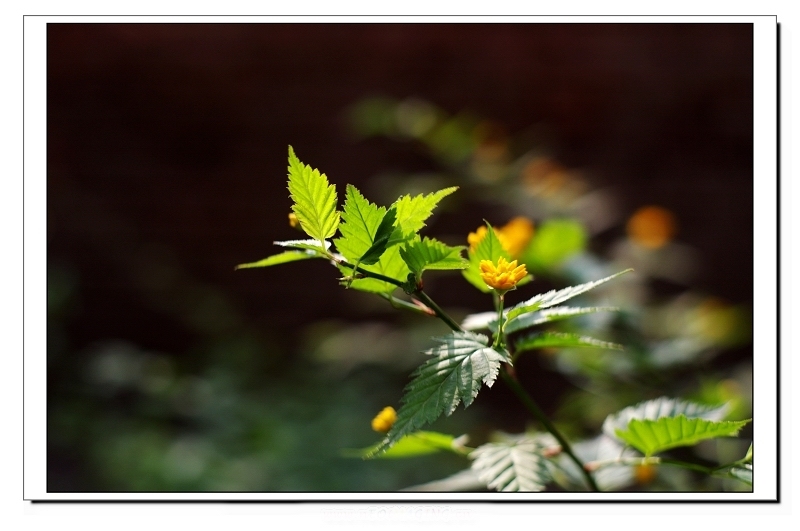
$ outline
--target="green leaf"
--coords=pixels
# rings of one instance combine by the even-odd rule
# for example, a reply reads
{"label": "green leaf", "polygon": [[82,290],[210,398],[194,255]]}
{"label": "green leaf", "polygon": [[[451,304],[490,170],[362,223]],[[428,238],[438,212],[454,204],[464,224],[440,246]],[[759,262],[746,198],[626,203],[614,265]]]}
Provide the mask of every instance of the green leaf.
{"label": "green leaf", "polygon": [[451,247],[437,240],[426,237],[421,240],[417,238],[400,248],[400,255],[411,271],[418,277],[426,270],[443,270],[464,269],[469,267],[469,262],[462,258],[461,253],[465,247]]}
{"label": "green leaf", "polygon": [[678,447],[694,445],[704,440],[721,437],[733,437],[751,420],[737,421],[711,421],[699,418],[687,418],[684,414],[676,417],[661,417],[656,420],[644,419],[632,419],[625,430],[616,429],[617,437],[643,453],[648,457],[666,450]]}
{"label": "green leaf", "polygon": [[[569,318],[604,311],[618,311],[617,307],[574,307],[560,306],[522,315],[504,327],[504,331],[508,334],[538,325]],[[484,312],[468,315],[462,323],[462,327],[467,330],[476,330],[485,329],[496,330],[497,322],[497,312]],[[509,310],[503,312],[506,316]]]}
{"label": "green leaf", "polygon": [[331,245],[330,241],[324,239],[324,248],[320,245],[320,241],[311,239],[304,240],[274,241],[273,244],[278,246],[299,249],[305,249],[305,250],[322,252],[327,251]]}
{"label": "green leaf", "polygon": [[337,197],[334,185],[329,184],[327,177],[316,169],[302,163],[296,156],[291,146],[289,146],[289,177],[288,186],[291,197],[294,202],[292,208],[304,232],[316,240],[323,241],[333,236],[336,232],[339,222],[339,214],[336,210],[337,202]]}
{"label": "green leaf", "polygon": [[595,313],[608,311],[612,312],[620,310],[615,307],[578,307],[558,306],[531,313],[523,314],[504,327],[504,331],[509,334],[515,332],[538,325],[566,319],[573,317]]}
{"label": "green leaf", "polygon": [[487,233],[484,237],[478,244],[473,252],[469,253],[469,268],[462,271],[464,278],[474,286],[484,293],[488,293],[492,290],[487,286],[480,273],[480,262],[483,260],[489,260],[496,263],[500,256],[511,262],[509,254],[503,248],[492,226],[486,221],[487,229]]}
{"label": "green leaf", "polygon": [[713,421],[722,420],[728,411],[728,405],[708,405],[665,397],[661,397],[656,399],[643,402],[627,407],[620,411],[607,417],[602,426],[603,433],[615,439],[617,430],[625,430],[632,419],[644,419],[655,420],[662,417],[675,417],[682,414],[688,418],[701,418]]}
{"label": "green leaf", "polygon": [[405,195],[399,198],[393,205],[397,211],[397,227],[392,237],[393,243],[397,243],[410,240],[421,229],[425,226],[425,221],[429,218],[437,204],[445,197],[456,191],[459,187],[450,187],[427,195],[421,194],[413,197],[409,195]]}
{"label": "green leaf", "polygon": [[360,259],[360,263],[367,265],[371,265],[375,264],[386,250],[389,242],[390,237],[395,227],[396,213],[396,209],[393,207],[387,211],[377,229],[371,246]]}
{"label": "green leaf", "polygon": [[731,467],[727,471],[730,476],[752,486],[753,482],[753,464],[744,464],[740,466]]}
{"label": "green leaf", "polygon": [[488,337],[468,332],[453,332],[449,335],[437,339],[441,344],[424,352],[432,357],[412,373],[413,380],[406,386],[403,404],[397,414],[397,419],[382,445],[380,450],[395,443],[402,437],[437,419],[443,413],[449,416],[463,399],[464,407],[469,406],[477,395],[482,383],[490,388],[497,377],[502,362],[510,362],[508,351],[498,351],[488,346]]}
{"label": "green leaf", "polygon": [[428,431],[417,431],[404,436],[391,447],[382,453],[376,453],[384,443],[380,442],[370,447],[359,450],[347,451],[344,456],[368,458],[373,456],[379,458],[404,458],[413,457],[446,451],[456,452],[454,444],[456,438],[451,435]]}
{"label": "green leaf", "polygon": [[518,353],[525,351],[544,348],[554,348],[589,347],[614,350],[623,350],[623,346],[615,343],[607,342],[573,333],[544,332],[537,334],[533,334],[517,341],[515,345],[515,351]]}
{"label": "green leaf", "polygon": [[252,268],[266,267],[290,262],[302,260],[319,257],[316,253],[312,253],[301,251],[284,251],[286,252],[271,256],[262,260],[255,262],[237,265],[234,270]]}
{"label": "green leaf", "polygon": [[587,235],[583,226],[579,221],[571,219],[553,219],[545,222],[539,227],[522,257],[522,261],[529,265],[535,271],[546,271],[558,266],[572,256],[580,252],[586,247]]}
{"label": "green leaf", "polygon": [[384,207],[379,207],[369,201],[353,186],[349,184],[346,187],[346,193],[344,206],[341,216],[342,222],[339,228],[341,236],[334,241],[337,251],[341,254],[350,262],[354,264],[360,260],[374,244],[376,234],[380,225],[385,218],[387,212]]}
{"label": "green leaf", "polygon": [[[396,279],[401,282],[405,281],[410,271],[400,255],[398,246],[392,246],[385,251],[377,263],[371,266],[363,267],[363,269]],[[375,293],[390,293],[397,289],[396,285],[371,278],[355,279],[350,287],[363,291]],[[352,270],[340,265],[340,269],[344,275],[352,275]]]}
{"label": "green leaf", "polygon": [[543,294],[538,295],[511,308],[507,316],[508,325],[515,319],[522,315],[546,308],[558,305],[572,298],[588,291],[623,274],[632,271],[632,269],[628,269],[623,271],[599,280],[548,292]]}
{"label": "green leaf", "polygon": [[541,454],[544,446],[534,439],[523,437],[514,440],[488,443],[477,448],[469,455],[473,460],[472,469],[489,488],[502,492],[541,492],[552,479],[545,457]]}

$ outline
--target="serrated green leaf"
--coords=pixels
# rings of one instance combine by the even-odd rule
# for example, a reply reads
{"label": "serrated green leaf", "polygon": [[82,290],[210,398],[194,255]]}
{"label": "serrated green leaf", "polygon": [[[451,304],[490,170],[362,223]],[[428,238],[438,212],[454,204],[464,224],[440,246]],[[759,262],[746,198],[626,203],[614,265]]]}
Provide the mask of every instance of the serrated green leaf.
{"label": "serrated green leaf", "polygon": [[665,397],[661,397],[656,399],[642,402],[625,408],[617,413],[609,415],[603,423],[602,430],[608,436],[616,438],[616,430],[625,430],[632,419],[644,419],[655,420],[662,417],[675,417],[682,414],[689,418],[702,418],[706,420],[717,421],[723,419],[728,410],[728,404],[716,405],[709,405]]}
{"label": "serrated green leaf", "polygon": [[544,333],[533,334],[519,340],[515,345],[515,351],[518,353],[531,350],[545,348],[557,348],[590,347],[614,350],[623,350],[623,346],[615,343],[607,342],[573,333],[543,332]]}
{"label": "serrated green leaf", "polygon": [[298,220],[303,231],[312,238],[322,241],[332,237],[336,232],[339,222],[339,214],[336,210],[337,202],[337,197],[334,185],[329,183],[326,175],[304,164],[296,157],[293,148],[289,145],[289,164],[288,168],[289,176],[288,186],[293,203],[292,209]]}
{"label": "serrated green leaf", "polygon": [[453,332],[449,335],[437,339],[441,344],[424,352],[432,357],[412,373],[413,380],[406,386],[403,404],[397,414],[397,419],[382,445],[381,450],[395,443],[402,437],[434,421],[443,414],[450,415],[462,400],[465,408],[469,406],[477,395],[482,383],[490,388],[497,377],[502,362],[510,362],[508,351],[502,350],[498,351],[488,346],[488,337],[468,332]]}
{"label": "serrated green leaf", "polygon": [[558,306],[531,313],[523,314],[504,327],[505,333],[511,333],[542,324],[599,312],[612,311],[618,311],[619,309],[615,307],[576,307]]}
{"label": "serrated green leaf", "polygon": [[511,308],[507,316],[508,325],[515,319],[522,315],[560,304],[572,298],[588,291],[625,273],[632,271],[632,269],[628,269],[623,271],[599,280],[548,292],[543,294],[538,295]]}
{"label": "serrated green leaf", "polygon": [[393,459],[415,457],[445,451],[454,451],[453,444],[456,438],[451,435],[428,431],[417,431],[404,436],[399,440],[392,447],[381,453],[376,453],[384,443],[380,442],[367,448],[345,452],[345,456],[367,458],[373,457],[378,458],[388,458]]}
{"label": "serrated green leaf", "polygon": [[474,460],[471,468],[489,488],[502,492],[538,492],[543,490],[552,478],[547,464],[547,460],[542,454],[543,446],[534,439],[523,437],[516,440],[484,444],[470,453],[470,458]]}
{"label": "serrated green leaf", "polygon": [[[618,311],[617,307],[574,307],[560,306],[522,315],[512,322],[505,325],[504,331],[508,334],[538,325],[593,313],[607,311]],[[462,323],[462,327],[467,330],[489,329],[495,332],[497,324],[497,312],[483,312],[476,314],[468,315]],[[509,314],[507,309],[504,315]]]}
{"label": "serrated green leaf", "polygon": [[465,247],[451,247],[437,240],[426,237],[420,240],[416,238],[400,248],[400,255],[412,272],[419,277],[424,270],[444,270],[463,269],[469,266],[469,262],[462,258],[461,253]]}
{"label": "serrated green leaf", "polygon": [[397,227],[392,237],[393,243],[397,243],[410,240],[421,229],[425,226],[425,222],[430,216],[433,210],[442,199],[456,191],[459,187],[450,187],[430,194],[421,194],[413,197],[409,195],[405,195],[399,198],[393,205],[397,211]]}
{"label": "serrated green leaf", "polygon": [[256,262],[241,264],[236,266],[234,270],[252,268],[266,267],[290,262],[302,260],[319,257],[316,253],[311,253],[303,251],[285,251],[285,252],[272,256]]}
{"label": "serrated green leaf", "polygon": [[337,251],[345,257],[350,263],[356,264],[372,246],[379,227],[386,216],[387,212],[386,208],[378,206],[370,202],[354,186],[347,184],[344,207],[341,216],[342,222],[339,228],[341,236],[334,241]]}
{"label": "serrated green leaf", "polygon": [[373,243],[360,259],[360,263],[366,265],[372,265],[376,263],[387,249],[390,237],[395,227],[396,215],[396,211],[393,206],[385,214],[378,227],[374,236]]}
{"label": "serrated green leaf", "polygon": [[461,272],[466,280],[481,291],[487,293],[491,291],[481,276],[480,271],[480,262],[483,260],[489,260],[496,263],[500,257],[504,257],[506,260],[511,261],[510,256],[503,248],[492,226],[487,222],[487,232],[483,239],[478,243],[473,252],[468,253],[469,267]]}
{"label": "serrated green leaf", "polygon": [[[377,263],[371,266],[362,267],[363,269],[396,279],[401,282],[406,280],[410,271],[400,255],[398,246],[390,246],[383,254]],[[371,278],[355,279],[350,287],[358,290],[375,293],[390,293],[397,289],[397,285]],[[344,275],[352,275],[352,270],[341,266],[340,269]]]}
{"label": "serrated green leaf", "polygon": [[326,251],[330,248],[331,244],[329,240],[324,240],[324,248],[320,245],[320,241],[311,239],[304,240],[273,241],[273,244],[278,246],[298,249],[302,249],[321,252]]}
{"label": "serrated green leaf", "polygon": [[699,418],[687,418],[684,414],[676,417],[661,417],[656,420],[644,419],[632,419],[625,430],[617,429],[616,436],[648,457],[666,450],[678,447],[695,445],[701,441],[714,438],[736,436],[741,428],[751,421],[711,421]]}

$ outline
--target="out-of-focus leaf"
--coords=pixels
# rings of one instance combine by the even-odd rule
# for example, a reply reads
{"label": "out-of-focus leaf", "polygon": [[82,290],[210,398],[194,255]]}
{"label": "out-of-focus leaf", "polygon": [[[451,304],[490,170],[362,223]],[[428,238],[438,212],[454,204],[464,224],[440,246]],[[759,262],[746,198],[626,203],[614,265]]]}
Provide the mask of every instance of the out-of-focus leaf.
{"label": "out-of-focus leaf", "polygon": [[380,442],[370,447],[359,450],[347,451],[344,455],[349,456],[367,458],[374,455],[377,458],[405,458],[431,454],[443,451],[454,451],[454,441],[457,439],[451,435],[428,431],[417,431],[404,436],[384,452],[380,453],[375,453],[379,450],[383,443]]}
{"label": "out-of-focus leaf", "polygon": [[546,271],[558,266],[572,256],[584,250],[586,245],[587,235],[585,230],[580,222],[570,219],[553,219],[545,222],[539,227],[524,254],[522,260],[535,271]]}
{"label": "out-of-focus leaf", "polygon": [[285,252],[275,255],[269,257],[256,262],[241,264],[235,267],[236,270],[240,269],[266,267],[285,263],[319,257],[316,253],[311,253],[303,251],[285,251]]}
{"label": "out-of-focus leaf", "polygon": [[624,350],[623,346],[615,343],[602,341],[597,339],[573,333],[543,332],[544,333],[533,334],[519,340],[515,345],[515,351],[518,353],[530,350],[546,348],[590,347],[613,350]]}
{"label": "out-of-focus leaf", "polygon": [[666,450],[683,446],[692,446],[701,441],[714,438],[735,436],[749,421],[722,421],[718,422],[697,418],[688,418],[684,415],[679,415],[675,417],[661,417],[656,420],[644,419],[632,419],[625,430],[616,430],[617,437],[642,452],[648,457]]}
{"label": "out-of-focus leaf", "polygon": [[644,419],[655,420],[662,417],[675,417],[681,414],[689,418],[701,418],[714,421],[723,419],[728,410],[727,404],[719,405],[707,405],[666,397],[660,398],[643,402],[625,408],[617,413],[610,415],[605,419],[602,429],[607,436],[617,438],[616,430],[626,430],[631,419]]}

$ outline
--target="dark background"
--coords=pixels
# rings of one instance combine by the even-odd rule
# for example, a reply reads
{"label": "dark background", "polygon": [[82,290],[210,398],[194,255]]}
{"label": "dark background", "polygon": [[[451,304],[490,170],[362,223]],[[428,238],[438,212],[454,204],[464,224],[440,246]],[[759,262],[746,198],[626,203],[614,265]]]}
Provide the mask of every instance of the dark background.
{"label": "dark background", "polygon": [[[366,96],[415,97],[433,102],[452,114],[466,109],[504,125],[512,135],[538,124],[545,128],[553,154],[567,167],[585,170],[595,187],[612,186],[621,198],[626,217],[641,205],[657,203],[675,212],[681,228],[677,239],[699,250],[701,266],[693,287],[738,304],[752,302],[752,26],[745,24],[52,24],[48,25],[48,266],[51,298],[69,299],[48,321],[48,396],[51,412],[84,391],[81,375],[97,342],[121,340],[174,357],[181,372],[199,371],[226,346],[246,344],[242,356],[221,357],[244,373],[245,384],[258,389],[259,375],[279,375],[297,362],[304,327],[321,318],[360,319],[365,314],[319,262],[234,273],[233,266],[273,254],[272,240],[296,237],[287,225],[286,146],[292,143],[301,160],[323,170],[342,193],[345,182],[363,189],[377,172],[433,169],[434,163],[410,145],[381,139],[356,142],[343,126],[347,108]],[[51,441],[49,469],[51,488],[68,490],[104,486],[87,468],[87,459]],[[450,214],[443,223],[466,234],[475,222],[466,215]],[[121,394],[96,407],[123,412],[133,399]],[[251,354],[268,344],[269,356]]]}

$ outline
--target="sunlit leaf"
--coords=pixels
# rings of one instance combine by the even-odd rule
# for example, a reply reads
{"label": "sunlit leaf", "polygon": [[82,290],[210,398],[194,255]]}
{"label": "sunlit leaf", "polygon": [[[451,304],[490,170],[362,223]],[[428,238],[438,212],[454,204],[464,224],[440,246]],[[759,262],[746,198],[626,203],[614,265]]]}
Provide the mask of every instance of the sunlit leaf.
{"label": "sunlit leaf", "polygon": [[586,247],[587,237],[585,229],[579,221],[571,219],[550,219],[537,228],[533,238],[523,255],[523,261],[535,270],[548,270],[559,265],[572,256],[582,251]]}
{"label": "sunlit leaf", "polygon": [[674,417],[661,417],[656,420],[644,419],[632,419],[625,430],[617,429],[615,433],[617,437],[646,455],[650,456],[675,447],[692,446],[703,440],[721,437],[734,437],[749,421],[711,421],[700,418],[687,418],[684,414]]}
{"label": "sunlit leaf", "polygon": [[546,308],[558,305],[572,298],[588,291],[623,274],[633,270],[629,269],[599,280],[548,292],[543,294],[538,295],[511,308],[507,316],[509,326],[513,320],[522,315]]}
{"label": "sunlit leaf", "polygon": [[[315,251],[324,251],[318,240],[308,239],[303,240],[274,241],[273,244],[278,246]],[[331,246],[331,242],[327,240],[323,240],[325,245],[324,250],[328,250]]]}
{"label": "sunlit leaf", "polygon": [[342,221],[339,227],[340,237],[335,240],[336,249],[352,264],[360,261],[367,251],[373,246],[378,229],[387,214],[386,208],[378,206],[370,202],[353,186],[348,184],[346,188],[346,193],[344,207],[340,217]]}
{"label": "sunlit leaf", "polygon": [[[609,311],[619,311],[614,307],[575,307],[559,306],[521,315],[504,327],[504,331],[509,334],[538,325],[593,313]],[[467,330],[476,330],[485,329],[496,330],[497,322],[497,312],[484,312],[468,315],[462,323],[462,327]],[[505,311],[503,315],[508,315],[510,309]]]}
{"label": "sunlit leaf", "polygon": [[518,353],[536,349],[553,348],[590,347],[603,349],[616,350],[624,350],[623,346],[618,344],[604,341],[573,333],[543,332],[544,333],[533,334],[523,338],[515,343],[515,351]]}
{"label": "sunlit leaf", "polygon": [[722,420],[728,411],[728,404],[718,405],[707,405],[666,397],[660,398],[643,402],[627,407],[620,411],[607,417],[604,422],[602,429],[606,435],[615,438],[617,430],[625,430],[632,419],[644,419],[655,420],[662,417],[675,417],[681,414],[689,418],[701,418],[714,421]]}
{"label": "sunlit leaf", "polygon": [[396,211],[393,206],[386,213],[377,228],[372,244],[360,259],[360,263],[367,265],[371,265],[376,263],[387,249],[390,237],[395,227]]}
{"label": "sunlit leaf", "polygon": [[393,205],[397,211],[395,232],[392,236],[393,242],[407,241],[414,237],[417,232],[425,226],[425,222],[430,216],[433,210],[442,199],[456,191],[459,187],[450,187],[430,194],[421,194],[413,197],[409,195],[405,195],[399,198]]}
{"label": "sunlit leaf", "polygon": [[445,270],[462,269],[469,267],[469,263],[460,255],[465,247],[451,247],[437,240],[426,237],[422,239],[415,239],[400,248],[400,255],[414,274],[418,276],[425,270]]}
{"label": "sunlit leaf", "polygon": [[296,261],[319,257],[316,253],[301,251],[285,251],[285,252],[275,255],[269,257],[256,262],[241,264],[235,267],[236,270],[240,269],[266,267]]}
{"label": "sunlit leaf", "polygon": [[303,231],[316,240],[323,241],[333,236],[336,232],[339,222],[339,214],[336,210],[337,198],[335,187],[329,183],[326,175],[302,163],[296,156],[291,146],[289,146],[289,189],[291,197],[294,202],[292,209],[298,220]]}
{"label": "sunlit leaf", "polygon": [[346,452],[346,456],[367,458],[371,456],[378,458],[391,458],[389,459],[415,457],[445,451],[454,451],[454,442],[456,438],[451,435],[428,431],[418,431],[405,435],[392,446],[382,453],[376,453],[384,444],[381,442],[367,448]]}
{"label": "sunlit leaf", "polygon": [[522,437],[506,441],[487,443],[475,449],[469,456],[473,460],[472,469],[489,488],[502,492],[536,492],[544,490],[551,477],[546,458],[542,455],[543,445],[533,438]]}
{"label": "sunlit leaf", "polygon": [[397,419],[379,450],[381,451],[395,443],[404,436],[434,421],[443,414],[450,415],[463,400],[465,408],[469,406],[477,395],[482,384],[491,387],[496,379],[502,362],[509,362],[509,354],[504,350],[496,351],[488,345],[488,338],[482,335],[466,332],[453,332],[449,335],[437,339],[441,344],[424,352],[432,357],[412,373],[413,380],[406,386],[403,404],[397,413]]}

